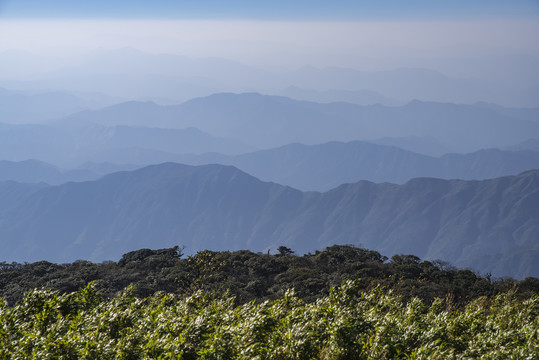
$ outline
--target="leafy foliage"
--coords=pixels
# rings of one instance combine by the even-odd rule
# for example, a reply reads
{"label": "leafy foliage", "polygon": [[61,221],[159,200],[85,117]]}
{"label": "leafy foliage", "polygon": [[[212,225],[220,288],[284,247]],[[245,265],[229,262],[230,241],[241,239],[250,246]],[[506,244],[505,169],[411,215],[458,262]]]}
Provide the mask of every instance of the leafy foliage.
{"label": "leafy foliage", "polygon": [[199,290],[218,295],[233,295],[236,305],[254,301],[260,302],[282,298],[288,289],[295,289],[295,296],[309,303],[328,295],[331,287],[337,286],[346,280],[357,280],[360,288],[364,291],[381,286],[406,299],[416,296],[428,305],[436,298],[443,298],[450,294],[454,303],[462,307],[475,298],[485,296],[489,298],[512,289],[516,297],[524,299],[539,293],[539,279],[529,278],[519,282],[512,279],[494,279],[480,276],[469,270],[459,270],[441,261],[422,261],[414,255],[395,255],[390,260],[377,252],[352,246],[334,245],[324,250],[302,256],[296,256],[290,248],[282,247],[275,255],[255,253],[248,251],[224,252],[204,251],[185,257],[181,248],[151,250],[143,249],[126,253],[118,263],[106,262],[97,264],[80,260],[70,264],[54,264],[44,261],[28,264],[0,264],[0,295],[13,305],[20,301],[28,291],[37,288],[53,290],[61,294],[70,293],[84,287],[91,281],[95,281],[95,287],[106,299],[110,299],[131,284],[135,285],[132,292],[139,297],[147,297],[159,291],[189,296]]}
{"label": "leafy foliage", "polygon": [[77,292],[61,295],[55,291],[36,290],[28,293],[20,303],[10,308],[5,302],[0,304],[0,358],[111,359],[388,359],[447,359],[486,358],[490,359],[531,358],[539,352],[539,297],[533,296],[524,301],[517,300],[511,292],[500,294],[491,299],[477,298],[458,311],[451,299],[435,299],[429,306],[415,296],[406,301],[395,293],[377,288],[364,292],[360,281],[347,281],[341,286],[330,290],[329,294],[310,303],[303,302],[293,291],[286,291],[282,297],[258,303],[250,302],[236,306],[234,298],[229,296],[215,297],[199,290],[188,296],[158,293],[146,298],[137,298],[133,287],[129,287],[112,299],[106,300],[96,291],[94,283]]}

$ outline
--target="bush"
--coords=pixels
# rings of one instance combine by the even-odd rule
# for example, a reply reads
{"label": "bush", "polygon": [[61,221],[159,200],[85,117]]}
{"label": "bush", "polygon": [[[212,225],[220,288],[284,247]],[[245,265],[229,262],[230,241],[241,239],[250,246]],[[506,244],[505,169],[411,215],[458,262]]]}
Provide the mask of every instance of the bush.
{"label": "bush", "polygon": [[0,358],[109,359],[342,359],[400,359],[531,358],[539,353],[539,298],[535,295],[524,301],[517,300],[511,292],[498,295],[490,300],[482,297],[472,301],[463,309],[456,309],[450,298],[437,299],[429,306],[416,297],[406,301],[392,292],[377,288],[364,293],[358,281],[347,281],[340,287],[331,289],[330,294],[311,303],[305,303],[289,290],[280,298],[259,303],[251,302],[236,306],[233,296],[217,297],[198,291],[189,296],[158,293],[143,299],[136,297],[134,288],[130,287],[108,301],[96,293],[95,283],[77,292],[62,295],[52,291],[37,290],[28,293],[19,305],[11,307],[0,301]]}

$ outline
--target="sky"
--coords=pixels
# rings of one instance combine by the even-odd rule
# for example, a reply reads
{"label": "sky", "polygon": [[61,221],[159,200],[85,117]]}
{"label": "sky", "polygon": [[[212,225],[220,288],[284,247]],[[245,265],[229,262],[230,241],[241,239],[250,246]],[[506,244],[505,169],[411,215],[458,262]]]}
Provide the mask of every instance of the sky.
{"label": "sky", "polygon": [[102,0],[84,1],[62,0],[0,0],[0,9],[4,17],[11,18],[143,18],[194,19],[226,19],[289,20],[346,20],[350,21],[399,20],[446,20],[509,17],[520,18],[537,17],[539,9],[539,2],[535,0],[457,0],[447,1],[425,0],[386,0],[382,1],[364,0],[256,0],[231,0],[227,1],[217,0]]}
{"label": "sky", "polygon": [[[365,70],[380,70],[403,66],[435,66],[436,59],[504,56],[539,56],[539,48],[536,34],[539,34],[539,0],[461,0],[445,1],[423,0],[340,0],[326,1],[314,0],[232,1],[202,0],[155,0],[151,1],[129,0],[104,0],[84,1],[62,0],[0,0],[0,51],[19,50],[51,56],[77,56],[99,48],[112,49],[130,47],[153,53],[171,53],[195,57],[222,57],[252,65],[271,67],[298,67],[303,65],[356,67]],[[451,66],[445,66],[445,70],[450,71]]]}

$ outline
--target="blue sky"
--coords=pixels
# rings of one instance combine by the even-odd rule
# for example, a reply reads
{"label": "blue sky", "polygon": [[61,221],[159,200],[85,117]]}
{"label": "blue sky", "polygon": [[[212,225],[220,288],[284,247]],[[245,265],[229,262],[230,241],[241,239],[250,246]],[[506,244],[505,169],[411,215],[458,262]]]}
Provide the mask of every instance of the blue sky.
{"label": "blue sky", "polygon": [[378,21],[383,20],[458,20],[504,18],[539,18],[539,0],[455,0],[449,1],[427,0],[334,0],[330,1],[324,0],[231,0],[227,1],[219,0],[94,0],[90,1],[72,0],[0,0],[0,17],[4,18],[163,18],[186,19],[247,19],[270,20],[366,20]]}

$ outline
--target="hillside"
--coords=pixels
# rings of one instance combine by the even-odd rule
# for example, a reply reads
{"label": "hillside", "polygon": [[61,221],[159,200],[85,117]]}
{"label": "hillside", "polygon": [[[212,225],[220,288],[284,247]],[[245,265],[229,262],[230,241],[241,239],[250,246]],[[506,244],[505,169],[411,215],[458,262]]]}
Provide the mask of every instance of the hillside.
{"label": "hillside", "polygon": [[113,259],[132,249],[146,247],[167,247],[178,244],[186,245],[187,251],[249,249],[253,251],[272,249],[284,244],[300,254],[333,244],[358,244],[391,255],[397,253],[412,253],[425,259],[443,259],[462,267],[472,267],[484,273],[519,278],[539,275],[539,268],[535,261],[539,224],[539,171],[530,171],[519,175],[480,181],[445,180],[427,178],[414,179],[403,185],[370,183],[366,181],[340,186],[325,193],[303,192],[273,183],[263,182],[230,166],[210,165],[197,167],[167,163],[128,172],[115,173],[95,181],[47,187],[33,192],[17,202],[2,206],[3,217],[0,226],[0,237],[4,260],[26,261],[45,260],[63,262],[78,259],[98,260]]}

